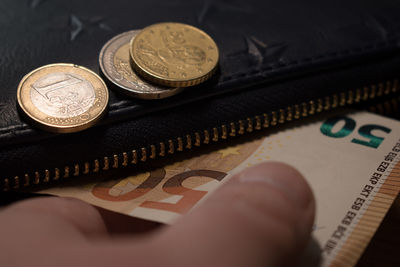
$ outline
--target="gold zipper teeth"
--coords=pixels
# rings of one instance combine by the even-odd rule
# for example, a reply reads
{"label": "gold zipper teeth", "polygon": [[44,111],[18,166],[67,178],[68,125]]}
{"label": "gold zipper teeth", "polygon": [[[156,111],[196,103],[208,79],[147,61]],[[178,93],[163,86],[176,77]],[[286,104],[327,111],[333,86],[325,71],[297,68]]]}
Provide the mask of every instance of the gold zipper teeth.
{"label": "gold zipper teeth", "polygon": [[[122,166],[124,167],[128,166],[128,154],[125,152],[123,152],[123,159]],[[161,154],[160,152],[160,156],[163,156]]]}
{"label": "gold zipper teeth", "polygon": [[[62,177],[66,178],[69,178],[70,173],[70,169],[69,166],[65,166],[64,169],[64,176]],[[36,175],[37,178],[35,179],[39,180],[40,176],[39,178],[39,175]],[[34,183],[37,184],[39,183]]]}
{"label": "gold zipper teeth", "polygon": [[109,170],[109,157],[104,157],[103,159],[104,165],[105,166],[101,169],[105,171]]}
{"label": "gold zipper teeth", "polygon": [[191,135],[186,135],[186,144],[185,148],[187,149],[191,149],[192,147],[192,140]]}
{"label": "gold zipper teeth", "polygon": [[138,162],[138,155],[136,150],[133,150],[132,153],[132,159],[131,163],[133,164],[137,164]]}
{"label": "gold zipper teeth", "polygon": [[73,176],[79,176],[80,172],[80,168],[79,164],[75,164],[74,167],[74,171]]}
{"label": "gold zipper teeth", "polygon": [[[159,156],[162,157],[166,156],[165,155],[166,148],[164,147],[166,147],[164,142],[160,142],[159,146],[160,148]],[[197,144],[196,142],[195,145]]]}
{"label": "gold zipper teeth", "polygon": [[[142,156],[140,160],[142,162],[146,162],[147,160],[147,148],[143,147],[142,149],[141,147],[141,154]],[[181,138],[180,140],[177,141],[180,142],[182,145],[183,143]],[[180,149],[183,150],[183,148]]]}
{"label": "gold zipper teeth", "polygon": [[[12,179],[7,178],[3,180],[3,191],[16,190],[34,185],[44,184],[73,176],[86,175],[103,171],[122,168],[148,161],[148,159],[154,159],[186,150],[192,149],[193,146],[199,147],[203,144],[210,144],[210,141],[216,142],[247,133],[251,133],[255,130],[259,131],[266,128],[319,113],[333,109],[339,106],[345,106],[398,92],[400,82],[396,79],[387,82],[347,91],[302,103],[278,110],[237,121],[215,127],[211,131],[207,130],[199,131],[184,136],[171,139],[166,142],[160,142],[159,145],[152,145],[133,150],[130,152],[124,152],[110,156],[105,156],[102,160],[96,159],[91,162],[85,162],[81,164],[76,163],[72,165],[67,165],[62,168],[55,168],[51,171],[47,169],[41,172],[35,171],[32,176],[28,173],[21,178],[17,175]],[[370,111],[384,114],[391,110],[397,110],[400,101],[400,97],[398,97],[370,107]]]}
{"label": "gold zipper teeth", "polygon": [[97,160],[94,160],[94,166],[93,173],[95,173],[99,172],[100,166],[99,160],[95,159]]}
{"label": "gold zipper teeth", "polygon": [[384,115],[389,115],[394,113],[395,114],[400,115],[399,105],[400,101],[400,96],[397,97],[374,105],[373,105],[368,108],[369,111],[372,112]]}
{"label": "gold zipper teeth", "polygon": [[29,175],[27,174],[24,175],[25,180],[24,187],[28,187],[30,184],[30,182]]}
{"label": "gold zipper teeth", "polygon": [[45,171],[44,178],[43,182],[46,183],[48,183],[50,180],[50,174],[49,170],[46,169]]}
{"label": "gold zipper teeth", "polygon": [[89,174],[90,170],[90,164],[87,162],[85,162],[84,166],[84,170],[83,174]]}

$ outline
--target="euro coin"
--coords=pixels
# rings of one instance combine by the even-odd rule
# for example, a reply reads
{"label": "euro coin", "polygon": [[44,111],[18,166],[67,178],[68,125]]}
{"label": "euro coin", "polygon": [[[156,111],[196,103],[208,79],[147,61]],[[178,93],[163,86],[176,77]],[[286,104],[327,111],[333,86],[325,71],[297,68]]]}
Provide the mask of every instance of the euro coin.
{"label": "euro coin", "polygon": [[136,74],[131,67],[129,51],[130,41],[141,31],[133,30],[117,35],[106,43],[101,50],[99,58],[100,67],[105,77],[116,86],[111,88],[118,90],[121,93],[137,98],[144,99],[159,99],[169,97],[182,91],[182,88],[173,88],[161,86],[149,83],[145,81]]}
{"label": "euro coin", "polygon": [[187,87],[199,84],[209,79],[215,72],[217,68],[219,59],[219,51],[217,46],[211,37],[201,30],[189,25],[178,23],[159,23],[147,27],[140,32],[135,38],[131,40],[130,49],[130,53],[133,67],[138,74],[150,81],[161,85],[175,87]]}
{"label": "euro coin", "polygon": [[26,117],[39,128],[49,131],[59,133],[68,133],[80,131],[88,128],[94,125],[105,113],[107,108],[109,97],[107,86],[99,76],[87,68],[71,64],[60,63],[47,65],[34,70],[25,76],[21,81],[18,87],[17,94],[18,105]]}

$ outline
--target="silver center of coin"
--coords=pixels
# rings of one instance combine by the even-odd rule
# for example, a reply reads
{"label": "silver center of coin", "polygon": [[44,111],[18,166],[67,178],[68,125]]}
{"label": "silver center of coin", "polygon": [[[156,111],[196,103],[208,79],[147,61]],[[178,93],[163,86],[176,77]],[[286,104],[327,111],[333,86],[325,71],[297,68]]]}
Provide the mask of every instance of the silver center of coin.
{"label": "silver center of coin", "polygon": [[116,36],[105,44],[100,54],[100,66],[104,75],[113,83],[114,83],[121,92],[136,97],[146,99],[154,99],[168,97],[182,91],[182,88],[170,88],[151,84],[141,79],[132,69],[130,62],[129,48],[130,46],[130,40],[136,36],[141,31],[129,31]]}
{"label": "silver center of coin", "polygon": [[106,71],[110,73],[114,81],[120,86],[128,90],[136,90],[141,93],[155,93],[160,91],[162,92],[167,88],[160,87],[155,85],[151,85],[139,78],[133,71],[130,65],[129,58],[129,42],[132,38],[136,36],[139,31],[130,31],[117,36],[106,46],[107,48],[104,54],[103,62]]}
{"label": "silver center of coin", "polygon": [[61,118],[71,118],[82,114],[88,111],[93,104],[95,99],[95,91],[91,83],[80,76],[76,74],[60,72],[58,73],[51,73],[41,78],[31,85],[30,96],[33,104],[38,109],[49,116]]}

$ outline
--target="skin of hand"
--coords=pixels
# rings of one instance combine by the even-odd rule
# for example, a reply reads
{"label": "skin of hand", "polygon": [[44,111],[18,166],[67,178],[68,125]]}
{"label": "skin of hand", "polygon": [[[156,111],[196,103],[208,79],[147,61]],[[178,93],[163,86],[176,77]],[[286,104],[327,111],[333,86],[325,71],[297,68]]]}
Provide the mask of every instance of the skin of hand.
{"label": "skin of hand", "polygon": [[75,199],[52,197],[37,198],[23,201],[11,205],[0,211],[0,249],[1,253],[0,266],[57,266],[61,267],[66,266],[164,266],[168,267],[199,266],[237,267],[242,266],[293,266],[297,258],[309,241],[315,213],[315,201],[310,188],[300,173],[286,164],[273,162],[260,164],[237,174],[219,188],[205,201],[193,211],[177,220],[172,226],[162,226],[100,209]]}

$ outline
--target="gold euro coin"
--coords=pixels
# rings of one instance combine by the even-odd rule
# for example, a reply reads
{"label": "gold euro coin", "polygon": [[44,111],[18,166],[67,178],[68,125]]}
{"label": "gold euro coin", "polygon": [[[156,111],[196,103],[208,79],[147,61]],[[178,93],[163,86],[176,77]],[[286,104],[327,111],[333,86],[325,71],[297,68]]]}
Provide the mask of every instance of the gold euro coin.
{"label": "gold euro coin", "polygon": [[161,85],[175,87],[187,87],[199,84],[210,78],[216,71],[219,59],[219,52],[216,44],[211,37],[201,30],[189,25],[178,23],[162,23],[149,26],[142,30],[135,38],[131,40],[130,51],[132,65],[136,72],[146,79],[150,81]]}
{"label": "gold euro coin", "polygon": [[136,36],[140,31],[135,30],[131,31],[125,32],[116,36],[107,42],[103,47],[100,53],[99,60],[100,66],[104,76],[116,86],[111,88],[118,90],[121,93],[134,97],[142,99],[159,99],[168,97],[176,94],[182,91],[184,88],[173,88],[160,86],[149,83],[141,79],[133,70],[131,66],[129,52],[130,40]]}
{"label": "gold euro coin", "polygon": [[32,71],[23,78],[18,87],[17,94],[18,103],[25,116],[39,128],[52,132],[63,133],[68,133],[80,131],[89,128],[97,122],[106,111],[108,103],[109,96],[107,87],[103,80],[95,73],[88,69],[77,65],[60,63],[47,65]]}

